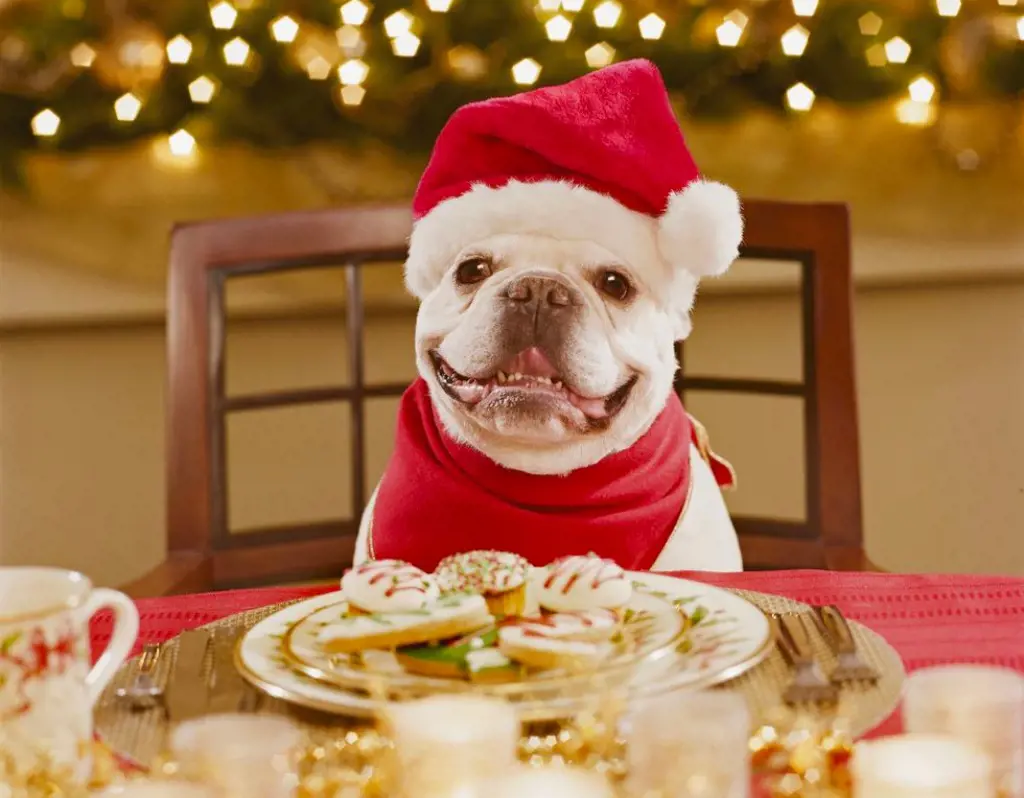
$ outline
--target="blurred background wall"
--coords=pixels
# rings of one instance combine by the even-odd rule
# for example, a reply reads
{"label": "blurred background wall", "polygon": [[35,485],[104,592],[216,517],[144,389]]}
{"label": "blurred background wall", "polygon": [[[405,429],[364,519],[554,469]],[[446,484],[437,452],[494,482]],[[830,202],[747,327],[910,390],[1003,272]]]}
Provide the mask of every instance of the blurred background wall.
{"label": "blurred background wall", "polygon": [[[691,147],[704,172],[749,196],[850,202],[854,227],[855,314],[866,532],[869,555],[887,570],[1024,573],[1024,115],[1018,94],[1024,69],[1024,16],[1010,0],[963,9],[957,0],[925,4],[738,3],[695,5],[647,2],[624,8],[609,27],[608,3],[478,3],[456,0],[445,28],[440,5],[382,0],[358,23],[351,2],[309,1],[306,19],[270,0],[239,0],[229,26],[223,4],[128,2],[131,21],[82,0],[0,0],[0,150],[0,563],[45,562],[79,568],[108,583],[126,582],[162,558],[164,527],[164,290],[167,234],[175,221],[409,199],[436,127],[459,101],[531,84],[520,63],[534,56],[543,82],[580,73],[600,57],[652,56],[666,72]],[[350,513],[345,451],[349,433],[344,407],[315,406],[305,410],[247,413],[229,427],[230,514],[233,527]],[[232,392],[343,381],[345,296],[339,277],[300,272],[286,279],[253,278],[229,288],[228,381]],[[729,276],[702,288],[687,359],[702,374],[799,378],[799,330],[795,266],[740,262]],[[690,408],[709,428],[716,448],[738,467],[741,489],[728,499],[738,511],[798,517],[802,509],[801,410],[796,401],[695,396]],[[368,281],[368,379],[411,379],[414,312],[396,266],[382,266]],[[395,404],[382,401],[369,413],[369,479],[377,479],[390,451]],[[30,84],[58,54],[62,69],[52,85]],[[197,99],[192,84],[207,73],[215,79],[211,103]],[[240,36],[253,48],[233,67],[226,47]],[[291,41],[274,31],[286,10],[299,19]],[[393,35],[386,22],[408,5],[410,29]],[[557,17],[573,23],[563,43],[548,24]],[[183,61],[179,33],[192,49]]]}

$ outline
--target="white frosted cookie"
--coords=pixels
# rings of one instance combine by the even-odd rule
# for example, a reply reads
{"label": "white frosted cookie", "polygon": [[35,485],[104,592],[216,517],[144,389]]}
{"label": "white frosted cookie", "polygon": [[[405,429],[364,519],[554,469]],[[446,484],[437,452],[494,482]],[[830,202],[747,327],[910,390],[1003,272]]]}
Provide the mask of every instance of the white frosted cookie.
{"label": "white frosted cookie", "polygon": [[341,587],[347,601],[355,608],[370,613],[384,613],[399,612],[421,609],[440,597],[440,589],[434,577],[408,563],[397,560],[372,560],[364,563],[346,572],[341,581]]}
{"label": "white frosted cookie", "polygon": [[608,655],[611,649],[609,640],[619,627],[619,617],[611,610],[581,612],[557,613],[531,618],[524,618],[515,623],[501,627],[498,632],[499,651],[507,657],[528,666],[545,669],[595,664]]}
{"label": "white frosted cookie", "polygon": [[421,608],[399,612],[359,614],[342,617],[319,630],[317,639],[322,648],[329,653],[348,653],[373,649],[389,649],[438,641],[467,634],[491,625],[494,621],[482,596],[474,594],[458,594],[439,599]]}
{"label": "white frosted cookie", "polygon": [[565,557],[553,562],[539,572],[535,579],[538,601],[542,608],[555,612],[622,608],[631,598],[633,587],[624,570],[612,560],[601,558],[595,555]]}
{"label": "white frosted cookie", "polygon": [[526,583],[531,567],[526,559],[514,553],[491,550],[478,550],[451,555],[440,562],[434,573],[443,591],[480,593],[487,599],[493,613],[503,616],[520,615],[524,611],[526,598]]}

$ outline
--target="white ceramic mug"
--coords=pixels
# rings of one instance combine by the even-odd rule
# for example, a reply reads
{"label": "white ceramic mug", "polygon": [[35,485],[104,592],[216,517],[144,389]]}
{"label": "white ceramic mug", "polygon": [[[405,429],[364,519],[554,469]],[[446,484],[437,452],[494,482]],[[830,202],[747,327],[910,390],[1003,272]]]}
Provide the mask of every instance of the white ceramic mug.
{"label": "white ceramic mug", "polygon": [[[95,589],[88,578],[79,573],[53,568],[31,567],[0,567],[0,722],[7,746],[16,746],[28,756],[45,756],[56,766],[73,768],[80,777],[87,775],[92,734],[92,710],[102,692],[128,656],[138,636],[139,616],[134,603],[124,594],[110,589]],[[98,611],[110,608],[116,616],[111,642],[94,667],[90,667],[89,621]]]}

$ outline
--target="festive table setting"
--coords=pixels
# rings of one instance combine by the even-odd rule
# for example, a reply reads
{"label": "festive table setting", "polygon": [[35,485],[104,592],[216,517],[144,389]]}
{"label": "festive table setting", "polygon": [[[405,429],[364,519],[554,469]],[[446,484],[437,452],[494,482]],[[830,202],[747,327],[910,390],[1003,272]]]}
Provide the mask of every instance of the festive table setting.
{"label": "festive table setting", "polygon": [[[851,798],[1019,798],[1024,783],[1024,580],[1010,578],[789,571],[733,574],[627,572],[598,557],[578,557],[523,571],[522,589],[494,591],[494,581],[450,581],[400,563],[370,562],[348,572],[341,585],[257,589],[131,601],[114,591],[95,590],[82,575],[71,574],[70,626],[49,613],[57,588],[30,591],[51,599],[42,612],[0,615],[0,686],[6,723],[0,727],[0,771],[9,796],[192,796],[437,798],[491,794],[610,798]],[[9,605],[15,588],[70,573],[51,569],[0,569],[0,598]],[[92,744],[62,755],[48,725],[92,730]],[[12,707],[13,662],[39,666],[22,671],[20,693],[38,706]],[[49,744],[49,755],[17,743],[19,730]],[[465,617],[464,629],[422,629]],[[83,656],[88,643],[96,663],[90,676]],[[91,725],[80,716],[92,705]]]}

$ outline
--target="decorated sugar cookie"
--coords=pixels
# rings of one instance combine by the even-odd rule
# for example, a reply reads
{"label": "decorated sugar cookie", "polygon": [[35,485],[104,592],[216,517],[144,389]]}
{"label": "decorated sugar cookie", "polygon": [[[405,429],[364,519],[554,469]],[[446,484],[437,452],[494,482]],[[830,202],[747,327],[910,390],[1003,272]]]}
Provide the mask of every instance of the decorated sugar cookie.
{"label": "decorated sugar cookie", "polygon": [[346,572],[341,581],[341,588],[351,607],[366,613],[386,613],[419,610],[439,598],[440,590],[434,577],[408,563],[397,560],[374,560],[362,564]]}
{"label": "decorated sugar cookie", "polygon": [[532,618],[524,618],[515,623],[502,626],[498,633],[498,647],[502,654],[515,661],[527,666],[540,669],[551,669],[567,667],[589,667],[597,664],[611,653],[610,637],[619,627],[618,617],[610,611],[599,613],[558,613]]}
{"label": "decorated sugar cookie", "polygon": [[513,553],[489,550],[463,552],[443,559],[434,572],[443,590],[475,592],[483,595],[494,614],[503,616],[520,615],[524,610],[526,598],[526,582],[531,567],[529,562],[522,557]]}
{"label": "decorated sugar cookie", "polygon": [[522,668],[502,654],[496,646],[498,637],[497,628],[493,627],[458,639],[402,648],[395,653],[398,661],[406,672],[435,677],[468,679],[475,682],[498,683],[513,681],[521,676]]}
{"label": "decorated sugar cookie", "polygon": [[536,578],[536,586],[540,607],[554,612],[575,611],[598,609],[619,609],[628,602],[632,594],[632,585],[624,570],[613,561],[593,555],[564,557],[551,563]]}
{"label": "decorated sugar cookie", "polygon": [[318,633],[317,641],[327,653],[349,653],[371,649],[389,649],[432,642],[462,636],[491,625],[494,621],[482,596],[475,594],[453,594],[439,599],[421,608],[394,612],[347,615],[324,626]]}

